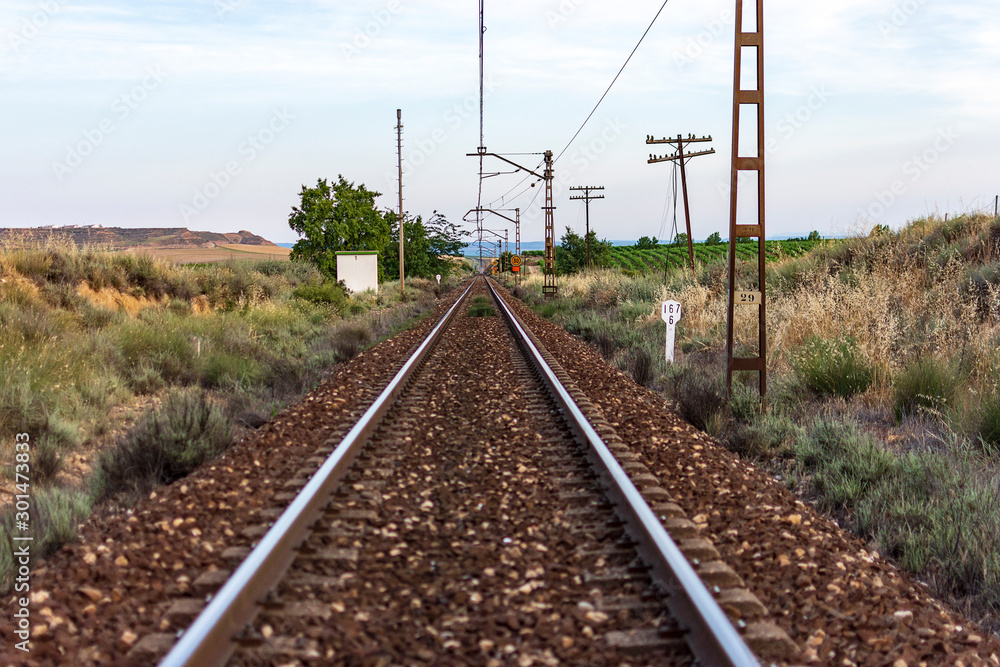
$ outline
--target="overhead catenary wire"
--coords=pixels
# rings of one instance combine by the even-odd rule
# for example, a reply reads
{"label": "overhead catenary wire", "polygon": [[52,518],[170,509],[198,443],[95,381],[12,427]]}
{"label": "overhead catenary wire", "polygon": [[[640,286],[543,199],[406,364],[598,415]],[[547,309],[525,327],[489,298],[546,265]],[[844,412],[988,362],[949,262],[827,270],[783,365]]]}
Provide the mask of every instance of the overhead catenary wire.
{"label": "overhead catenary wire", "polygon": [[616,82],[646,37],[667,4],[670,0],[665,0],[660,8],[636,45],[597,103],[588,115],[580,127],[566,145],[555,158],[554,162],[558,161],[574,142],[589,122]]}
{"label": "overhead catenary wire", "polygon": [[[519,197],[534,185],[532,185],[510,199],[506,199],[509,194],[519,187],[526,181],[533,177],[533,174],[528,173],[516,184],[498,198],[490,202],[490,208],[492,208],[494,204],[500,203],[502,205]],[[534,172],[540,169],[543,162],[539,162],[534,168]]]}
{"label": "overhead catenary wire", "polygon": [[671,202],[673,203],[673,229],[676,233],[677,192],[678,188],[677,182],[678,172],[678,164],[675,162],[669,176],[670,180],[666,191],[663,210],[661,216],[661,223],[658,234],[658,238],[663,238],[667,228],[668,212]]}

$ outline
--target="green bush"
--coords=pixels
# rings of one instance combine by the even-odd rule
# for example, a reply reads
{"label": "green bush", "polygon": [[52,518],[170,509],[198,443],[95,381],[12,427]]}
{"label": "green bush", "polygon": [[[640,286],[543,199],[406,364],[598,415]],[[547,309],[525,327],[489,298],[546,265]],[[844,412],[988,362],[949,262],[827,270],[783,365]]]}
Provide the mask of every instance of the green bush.
{"label": "green bush", "polygon": [[1000,453],[1000,395],[994,394],[981,403],[977,427],[978,435],[992,454]]}
{"label": "green bush", "polygon": [[652,384],[655,377],[655,365],[652,355],[643,347],[634,347],[629,351],[628,368],[628,372],[637,384],[648,387]]}
{"label": "green bush", "polygon": [[799,438],[801,432],[790,419],[779,413],[762,414],[751,423],[736,422],[726,433],[724,439],[727,448],[743,457],[755,460],[770,456],[783,455],[790,451]]}
{"label": "green bush", "polygon": [[256,359],[240,354],[236,354],[229,352],[222,352],[208,356],[202,372],[202,384],[209,388],[229,387],[256,383],[261,375],[260,365]]}
{"label": "green bush", "polygon": [[799,460],[812,475],[812,490],[818,497],[820,506],[826,511],[850,509],[873,493],[874,489],[893,471],[893,455],[871,438],[861,433],[855,423],[822,418],[812,427],[799,451]]}
{"label": "green bush", "polygon": [[496,315],[496,312],[488,298],[481,296],[477,296],[467,310],[465,314],[469,317],[491,317]]}
{"label": "green bush", "polygon": [[961,381],[957,374],[936,359],[927,357],[912,364],[894,380],[894,410],[897,421],[901,421],[904,417],[929,412],[944,412],[953,402]]}
{"label": "green bush", "polygon": [[331,306],[338,312],[343,312],[348,305],[348,298],[343,288],[337,282],[325,282],[323,283],[309,283],[300,285],[293,290],[292,295],[296,298],[312,303],[325,304]]}
{"label": "green bush", "polygon": [[816,337],[812,337],[793,355],[792,364],[799,377],[809,389],[821,395],[830,395],[846,398],[865,392],[872,383],[874,376],[874,369],[861,355],[854,340],[850,338],[834,341],[829,341]]}
{"label": "green bush", "polygon": [[137,392],[142,390],[140,385],[147,384],[155,388],[158,383],[153,376],[158,375],[165,383],[191,384],[199,379],[199,370],[196,361],[194,344],[187,331],[179,325],[180,319],[172,313],[143,313],[141,319],[128,321],[116,330],[124,373]]}
{"label": "green bush", "polygon": [[357,355],[372,338],[372,331],[362,323],[347,323],[337,328],[335,336],[332,342],[332,349],[335,361],[340,362],[346,361]]}
{"label": "green bush", "polygon": [[33,481],[37,484],[45,484],[54,479],[62,465],[62,454],[57,440],[51,436],[45,435],[35,441],[31,454],[31,469]]}
{"label": "green bush", "polygon": [[158,410],[149,413],[111,448],[101,453],[96,468],[94,480],[94,497],[100,501],[126,492],[134,499],[146,494],[158,485],[170,483],[189,474],[204,462],[216,456],[231,444],[232,436],[227,420],[222,410],[208,398],[204,392],[187,390],[170,393]]}
{"label": "green bush", "polygon": [[85,520],[93,503],[88,495],[80,491],[57,488],[35,488],[30,496],[28,513],[31,518],[29,533],[15,530],[15,508],[10,508],[0,513],[0,594],[8,594],[12,588],[16,566],[13,555],[15,550],[14,535],[33,537],[31,551],[33,559],[50,555],[63,545],[75,539],[78,524]]}
{"label": "green bush", "polygon": [[719,373],[711,373],[705,369],[687,366],[674,376],[670,393],[677,405],[680,416],[700,430],[707,431],[709,427],[723,412],[726,406],[725,388],[724,383]]}

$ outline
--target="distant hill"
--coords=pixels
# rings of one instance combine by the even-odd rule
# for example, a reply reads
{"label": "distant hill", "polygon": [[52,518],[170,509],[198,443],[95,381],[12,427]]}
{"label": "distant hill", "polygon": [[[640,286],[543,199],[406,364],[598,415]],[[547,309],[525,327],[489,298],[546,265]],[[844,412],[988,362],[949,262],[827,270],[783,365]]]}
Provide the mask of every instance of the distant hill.
{"label": "distant hill", "polygon": [[192,231],[186,228],[128,228],[93,226],[65,226],[60,227],[26,228],[0,228],[0,243],[6,245],[22,243],[43,242],[50,239],[68,240],[78,245],[101,245],[115,249],[144,248],[182,249],[199,247],[204,248],[238,245],[278,247],[274,243],[245,230],[234,233],[221,233],[202,231]]}

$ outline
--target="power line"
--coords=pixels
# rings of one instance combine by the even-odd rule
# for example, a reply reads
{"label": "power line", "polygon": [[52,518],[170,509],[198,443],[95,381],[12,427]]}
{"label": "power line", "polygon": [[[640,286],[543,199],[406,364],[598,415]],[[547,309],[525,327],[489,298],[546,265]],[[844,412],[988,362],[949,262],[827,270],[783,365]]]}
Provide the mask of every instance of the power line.
{"label": "power line", "polygon": [[594,114],[622,73],[646,37],[667,4],[670,0],[664,0],[663,4],[660,8],[636,45],[606,90],[583,123],[553,162],[557,161],[561,157],[577,138]]}
{"label": "power line", "polygon": [[[498,202],[506,204],[508,201],[512,201],[523,194],[534,185],[530,186],[520,193],[508,200],[505,200],[509,194],[519,187],[533,175],[529,173],[500,197],[491,202],[490,208]],[[534,171],[537,171],[544,162],[540,162],[534,167]]]}

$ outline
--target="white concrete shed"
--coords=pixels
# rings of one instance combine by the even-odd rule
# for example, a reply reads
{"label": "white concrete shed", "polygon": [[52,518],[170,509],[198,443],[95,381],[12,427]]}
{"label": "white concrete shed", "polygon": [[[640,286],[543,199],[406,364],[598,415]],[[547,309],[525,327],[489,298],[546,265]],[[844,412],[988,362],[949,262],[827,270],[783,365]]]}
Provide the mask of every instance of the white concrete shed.
{"label": "white concrete shed", "polygon": [[377,293],[379,289],[378,276],[378,253],[374,251],[342,251],[336,253],[337,261],[337,279],[344,282],[347,288],[353,293],[359,293],[370,289]]}

